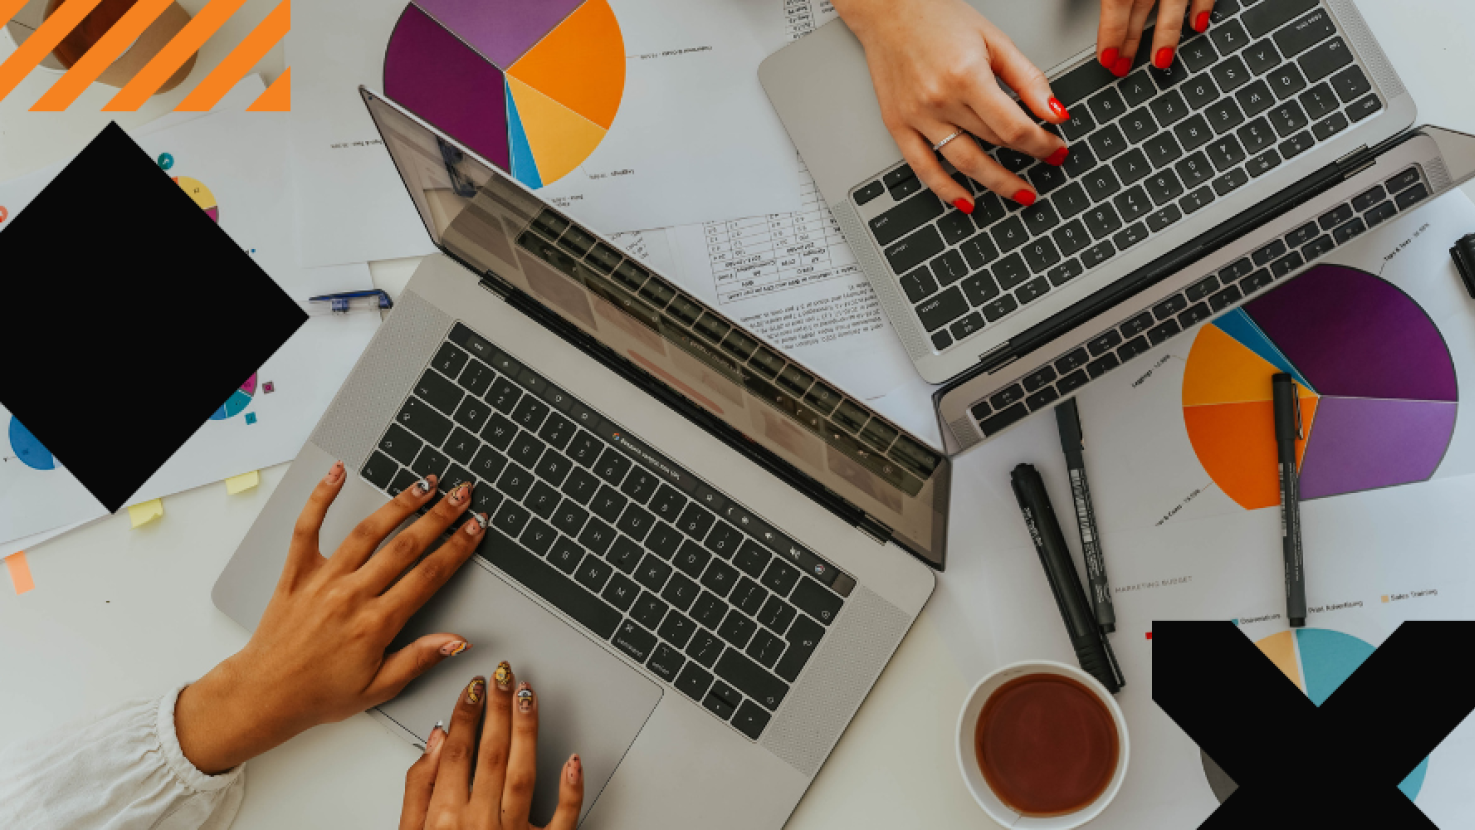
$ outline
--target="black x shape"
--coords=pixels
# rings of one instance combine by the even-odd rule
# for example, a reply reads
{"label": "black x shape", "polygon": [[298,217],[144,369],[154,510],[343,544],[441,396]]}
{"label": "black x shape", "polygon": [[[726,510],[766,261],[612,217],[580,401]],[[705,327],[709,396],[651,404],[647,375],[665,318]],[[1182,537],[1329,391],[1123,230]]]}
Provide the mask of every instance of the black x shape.
{"label": "black x shape", "polygon": [[1153,629],[1153,699],[1238,785],[1238,789],[1201,825],[1201,829],[1362,826],[1433,829],[1435,825],[1396,787],[1475,707],[1475,683],[1465,656],[1475,635],[1475,622],[1408,622],[1403,624],[1318,708],[1231,622],[1155,622]]}

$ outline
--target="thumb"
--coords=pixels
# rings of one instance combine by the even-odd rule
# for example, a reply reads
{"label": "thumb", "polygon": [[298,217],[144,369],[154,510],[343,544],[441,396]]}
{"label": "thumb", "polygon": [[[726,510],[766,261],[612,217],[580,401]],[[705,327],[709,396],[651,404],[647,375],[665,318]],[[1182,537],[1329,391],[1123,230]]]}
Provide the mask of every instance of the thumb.
{"label": "thumb", "polygon": [[394,697],[410,682],[447,658],[461,654],[472,646],[466,639],[458,635],[447,633],[437,633],[423,636],[386,657],[365,693],[367,697],[377,705]]}
{"label": "thumb", "polygon": [[554,815],[545,830],[576,830],[581,810],[584,793],[584,783],[582,761],[576,753],[566,763],[560,775],[559,790],[559,800]]}
{"label": "thumb", "polygon": [[421,830],[425,827],[431,799],[438,771],[441,752],[446,734],[439,722],[431,731],[424,754],[409,769],[406,776],[406,790],[399,830]]}

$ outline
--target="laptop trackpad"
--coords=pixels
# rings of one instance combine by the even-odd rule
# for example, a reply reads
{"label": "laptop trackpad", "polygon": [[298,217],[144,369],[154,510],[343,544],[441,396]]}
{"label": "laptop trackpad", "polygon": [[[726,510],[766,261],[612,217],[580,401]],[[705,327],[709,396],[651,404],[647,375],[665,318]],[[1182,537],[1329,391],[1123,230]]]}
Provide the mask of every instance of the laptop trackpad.
{"label": "laptop trackpad", "polygon": [[452,632],[467,637],[475,647],[462,655],[445,661],[409,686],[400,696],[379,710],[424,741],[437,720],[449,721],[456,701],[473,675],[482,674],[489,682],[499,660],[509,661],[518,680],[531,683],[539,699],[538,771],[531,823],[544,827],[553,814],[558,799],[558,778],[565,760],[576,751],[582,758],[585,778],[584,816],[589,812],[609,778],[662,697],[663,689],[604,650],[586,634],[541,608],[475,557],[409,622],[394,648],[427,633]]}

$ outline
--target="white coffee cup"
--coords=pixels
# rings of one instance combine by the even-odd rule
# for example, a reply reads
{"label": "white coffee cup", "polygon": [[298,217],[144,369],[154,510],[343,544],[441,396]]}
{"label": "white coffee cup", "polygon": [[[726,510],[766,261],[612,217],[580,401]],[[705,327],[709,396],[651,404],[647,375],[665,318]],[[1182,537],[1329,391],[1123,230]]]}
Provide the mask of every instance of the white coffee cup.
{"label": "white coffee cup", "polygon": [[[998,669],[978,682],[967,696],[958,719],[957,758],[964,781],[977,802],[992,819],[1011,830],[1073,830],[1096,818],[1113,799],[1119,790],[1127,772],[1130,747],[1125,719],[1113,696],[1093,677],[1076,667],[1057,662],[1040,660],[1018,662]],[[1037,674],[1055,674],[1078,681],[1096,695],[1111,714],[1119,740],[1118,762],[1108,785],[1096,799],[1081,809],[1068,814],[1048,817],[1024,816],[1008,806],[995,794],[980,771],[976,747],[978,720],[985,704],[1001,686],[1020,677]]]}

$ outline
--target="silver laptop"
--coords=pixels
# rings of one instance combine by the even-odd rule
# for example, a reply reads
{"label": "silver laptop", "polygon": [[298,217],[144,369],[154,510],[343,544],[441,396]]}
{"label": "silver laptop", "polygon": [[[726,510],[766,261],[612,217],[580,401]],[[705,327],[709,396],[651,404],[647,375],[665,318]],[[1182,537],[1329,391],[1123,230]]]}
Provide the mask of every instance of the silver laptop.
{"label": "silver laptop", "polygon": [[389,100],[360,91],[440,254],[425,259],[213,588],[215,605],[248,629],[257,625],[282,566],[293,523],[321,471],[340,458],[354,471],[325,521],[321,544],[331,551],[363,516],[428,473],[437,473],[442,491],[475,480],[473,509],[492,518],[479,552],[407,626],[404,641],[433,630],[468,635],[480,656],[439,667],[373,714],[408,741],[422,743],[436,719],[447,718],[466,678],[505,659],[539,689],[543,715],[533,821],[545,824],[556,802],[559,762],[577,750],[588,780],[582,826],[604,828],[777,828],[783,825],[929,597],[944,556],[950,472],[948,459],[757,339]]}
{"label": "silver laptop", "polygon": [[[1054,168],[1007,149],[989,148],[990,155],[1031,182],[1042,197],[1030,209],[1005,202],[959,175],[978,197],[972,217],[944,205],[918,182],[883,125],[862,48],[843,22],[835,21],[767,59],[759,76],[921,376],[937,384],[971,371],[989,372],[1032,355],[1149,291],[1181,268],[1323,189],[1326,182],[1360,166],[1364,153],[1414,124],[1414,103],[1351,0],[1217,0],[1208,32],[1200,34],[1187,27],[1172,68],[1159,71],[1148,64],[1153,33],[1145,34],[1131,73],[1119,80],[1096,62],[1094,4],[1056,0],[967,0],[1001,26],[1051,79],[1052,88],[1073,116],[1057,129],[1072,147],[1064,168]],[[1151,308],[1144,296],[1136,311]]]}

